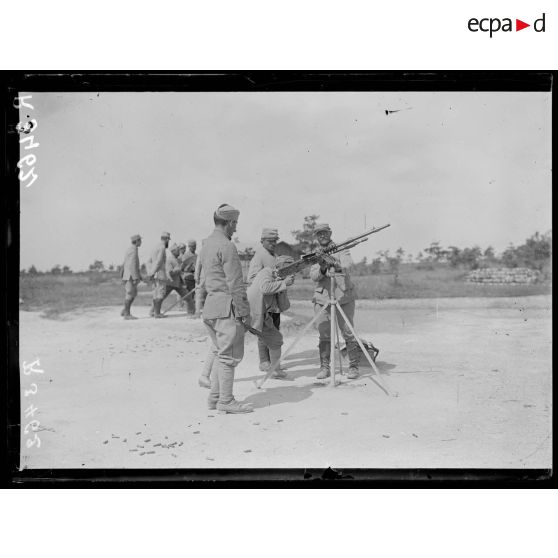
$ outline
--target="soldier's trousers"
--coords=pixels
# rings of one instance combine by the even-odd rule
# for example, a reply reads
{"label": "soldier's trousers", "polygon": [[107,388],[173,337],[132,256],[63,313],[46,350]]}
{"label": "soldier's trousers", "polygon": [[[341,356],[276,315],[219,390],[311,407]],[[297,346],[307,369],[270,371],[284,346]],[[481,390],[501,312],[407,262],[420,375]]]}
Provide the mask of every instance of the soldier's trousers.
{"label": "soldier's trousers", "polygon": [[128,279],[125,283],[124,285],[125,289],[125,300],[129,301],[133,301],[136,298],[137,294],[137,286],[136,282],[131,279]]}
{"label": "soldier's trousers", "polygon": [[153,300],[161,300],[161,301],[165,298],[166,294],[165,295],[166,291],[167,284],[161,280],[155,279],[154,281]]}
{"label": "soldier's trousers", "polygon": [[235,368],[241,361],[244,355],[244,337],[245,331],[243,326],[237,323],[232,315],[226,318],[204,319],[204,323],[213,343],[217,349],[217,353],[218,365],[213,366],[210,379],[211,379],[210,401],[217,401],[225,404],[229,403],[234,399],[233,392],[234,372]]}
{"label": "soldier's trousers", "polygon": [[[328,308],[327,312],[320,317],[316,323],[316,326],[319,332],[319,337],[320,341],[330,342],[331,314],[331,309]],[[336,317],[339,328],[347,345],[351,345],[356,343],[356,339],[342,317],[338,310],[336,310]],[[352,301],[341,306],[351,325],[354,323],[355,301]],[[314,304],[314,314],[316,315],[323,307],[322,305]]]}
{"label": "soldier's trousers", "polygon": [[258,345],[262,345],[267,348],[274,350],[275,349],[280,349],[283,344],[283,336],[276,326],[273,318],[274,314],[267,313],[264,320],[262,330],[262,338],[258,338]]}
{"label": "soldier's trousers", "polygon": [[180,297],[183,297],[187,292],[183,286],[178,286],[168,285],[169,284],[165,285],[165,289],[163,295],[163,301],[173,290],[177,292]]}
{"label": "soldier's trousers", "polygon": [[[187,297],[185,301],[187,312],[189,314],[194,314],[196,309],[195,304],[195,293],[193,293]],[[185,280],[185,290],[184,294],[185,294],[195,289],[195,280],[189,278]]]}

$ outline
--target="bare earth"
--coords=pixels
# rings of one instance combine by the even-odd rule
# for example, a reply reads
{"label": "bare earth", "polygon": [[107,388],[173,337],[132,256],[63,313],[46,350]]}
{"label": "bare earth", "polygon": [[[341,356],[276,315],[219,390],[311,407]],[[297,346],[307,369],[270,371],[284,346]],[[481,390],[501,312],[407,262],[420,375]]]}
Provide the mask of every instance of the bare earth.
{"label": "bare earth", "polygon": [[[20,312],[20,359],[29,362],[38,357],[44,374],[21,375],[22,391],[36,381],[38,394],[22,398],[22,412],[32,402],[37,409],[41,447],[25,448],[28,437],[22,432],[22,468],[249,468],[253,467],[476,468],[551,468],[551,296],[517,298],[362,301],[357,305],[356,324],[361,336],[381,348],[377,363],[387,383],[399,396],[390,398],[371,380],[372,370],[366,366],[360,379],[350,382],[343,375],[337,387],[313,380],[318,368],[316,331],[303,337],[286,363],[294,381],[269,380],[261,391],[252,383],[258,376],[256,339],[247,334],[245,357],[236,373],[235,396],[253,402],[256,412],[245,415],[220,415],[205,408],[208,391],[198,387],[197,380],[209,343],[202,323],[175,311],[165,320],[146,319],[147,308],[137,308],[138,321],[122,321],[119,307],[101,308],[66,315],[64,320],[48,320],[33,312]],[[283,320],[286,348],[311,316],[310,304],[296,301],[291,312]],[[22,417],[22,429],[30,419]]]}

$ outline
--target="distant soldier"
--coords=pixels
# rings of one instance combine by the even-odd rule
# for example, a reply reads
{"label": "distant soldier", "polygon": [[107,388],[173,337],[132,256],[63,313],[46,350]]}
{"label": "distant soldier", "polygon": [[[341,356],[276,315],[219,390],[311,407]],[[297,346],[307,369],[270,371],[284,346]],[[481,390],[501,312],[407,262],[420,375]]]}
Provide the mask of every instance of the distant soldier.
{"label": "distant soldier", "polygon": [[181,299],[186,293],[182,277],[181,264],[179,260],[179,245],[173,244],[166,255],[165,269],[167,277],[167,281],[163,298],[163,301],[174,290]]}
{"label": "distant soldier", "polygon": [[[276,261],[275,250],[279,237],[277,228],[263,228],[261,236],[261,245],[256,248],[254,255],[250,262],[247,279],[248,284],[251,284],[259,271],[264,268],[268,267],[274,269]],[[260,365],[259,366],[260,371],[265,371],[269,369],[270,363],[270,354],[266,345],[258,337],[258,348]],[[272,316],[273,321],[277,330],[280,330],[280,313],[276,312]]]}
{"label": "distant soldier", "polygon": [[154,282],[153,301],[150,315],[156,318],[161,318],[166,317],[160,311],[163,300],[166,295],[166,286],[168,282],[168,278],[166,272],[166,250],[169,244],[170,238],[170,233],[164,231],[161,235],[161,243],[154,249],[148,262],[148,270],[149,278]]}
{"label": "distant soldier", "polygon": [[[312,266],[310,272],[310,278],[316,283],[313,300],[315,314],[317,314],[330,299],[331,283],[330,273],[334,273],[336,281],[336,290],[335,295],[349,321],[353,325],[355,306],[355,295],[354,286],[349,275],[348,268],[351,262],[349,251],[345,251],[329,256],[336,260],[333,270],[329,269],[326,263],[317,263]],[[319,334],[320,371],[315,378],[324,379],[330,376],[330,344],[335,341],[330,339],[330,313],[328,310],[317,323]],[[349,362],[348,379],[355,379],[359,377],[360,348],[353,334],[337,310],[337,320],[346,343]],[[325,249],[332,245],[331,237],[332,231],[328,224],[317,224],[314,230],[320,249]]]}
{"label": "distant soldier", "polygon": [[[183,272],[182,278],[187,292],[192,291],[196,287],[195,274],[196,265],[198,258],[198,254],[196,254],[196,250],[197,244],[195,240],[192,239],[187,241],[188,249],[183,251],[180,258]],[[195,314],[195,300],[194,293],[185,299],[185,301],[188,314],[193,317]]]}
{"label": "distant soldier", "polygon": [[[262,337],[257,340],[268,349],[270,357],[269,367],[273,367],[280,359],[283,337],[273,320],[273,316],[288,309],[290,305],[286,288],[294,283],[294,275],[281,280],[277,274],[278,270],[294,262],[292,257],[286,255],[277,257],[274,267],[269,266],[262,269],[257,273],[247,292],[252,318],[252,326],[262,332]],[[271,377],[278,379],[284,379],[288,377],[284,371],[277,368]]]}
{"label": "distant soldier", "polygon": [[240,212],[228,204],[223,204],[214,212],[215,231],[204,241],[201,257],[201,268],[207,295],[203,308],[203,320],[209,334],[217,350],[218,363],[214,366],[211,375],[211,389],[208,401],[209,409],[216,409],[221,413],[245,413],[254,411],[252,407],[234,400],[233,387],[235,368],[242,360],[244,353],[244,325],[249,325],[251,321],[249,308],[240,260],[235,245],[230,241],[235,232]]}
{"label": "distant soldier", "polygon": [[140,235],[136,234],[131,237],[131,245],[126,252],[122,269],[121,277],[125,287],[125,294],[124,307],[121,313],[125,320],[136,319],[130,312],[132,304],[137,295],[137,285],[142,279],[140,272],[140,268],[138,250],[142,243]]}

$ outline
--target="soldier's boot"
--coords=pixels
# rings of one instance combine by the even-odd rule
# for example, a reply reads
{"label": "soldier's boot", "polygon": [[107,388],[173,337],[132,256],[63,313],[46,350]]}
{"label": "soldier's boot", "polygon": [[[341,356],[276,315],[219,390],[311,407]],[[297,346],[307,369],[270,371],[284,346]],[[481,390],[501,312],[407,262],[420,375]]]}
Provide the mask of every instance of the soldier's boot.
{"label": "soldier's boot", "polygon": [[361,355],[361,351],[358,342],[354,341],[347,344],[347,354],[349,361],[349,367],[347,377],[349,379],[357,379],[360,375],[359,370],[359,366]]}
{"label": "soldier's boot", "polygon": [[[270,369],[280,360],[281,356],[281,348],[277,349],[269,349],[270,357],[271,358],[270,365]],[[279,367],[277,367],[271,376],[271,378],[278,379],[290,379],[285,371]]]}
{"label": "soldier's boot", "polygon": [[270,368],[271,364],[271,360],[269,350],[267,346],[259,339],[257,345],[258,345],[259,363],[259,370],[263,372],[267,372]]}
{"label": "soldier's boot", "polygon": [[252,412],[253,410],[252,406],[248,404],[239,402],[235,400],[233,395],[234,373],[234,367],[223,363],[219,362],[218,367],[211,374],[218,373],[219,400],[216,406],[217,409],[220,414],[238,414]]}
{"label": "soldier's boot", "polygon": [[320,340],[319,343],[320,369],[319,373],[317,374],[316,379],[324,379],[330,376],[330,352],[331,346],[329,340]]}
{"label": "soldier's boot", "polygon": [[126,315],[127,309],[126,304],[127,306],[127,301],[125,298],[124,305],[124,306],[122,310],[121,311],[120,315],[123,317],[127,316]]}
{"label": "soldier's boot", "polygon": [[154,303],[154,317],[157,318],[165,318],[166,316],[160,312],[163,301],[164,300],[155,300]]}
{"label": "soldier's boot", "polygon": [[126,320],[133,320],[137,319],[135,316],[131,315],[131,306],[133,302],[133,298],[125,302],[125,308],[126,312],[124,316],[125,321]]}

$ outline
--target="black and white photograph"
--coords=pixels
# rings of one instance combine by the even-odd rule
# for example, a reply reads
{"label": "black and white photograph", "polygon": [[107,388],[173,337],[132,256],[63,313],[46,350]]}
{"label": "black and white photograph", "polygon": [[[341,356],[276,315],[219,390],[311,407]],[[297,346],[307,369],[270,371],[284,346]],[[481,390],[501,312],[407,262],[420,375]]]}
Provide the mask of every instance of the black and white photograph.
{"label": "black and white photograph", "polygon": [[189,75],[175,76],[175,91],[158,75],[150,86],[108,87],[83,86],[21,89],[12,98],[20,119],[10,137],[19,137],[19,254],[20,470],[171,470],[238,470],[249,479],[251,469],[376,470],[552,470],[552,213],[551,87],[498,89],[498,75],[490,76],[495,86],[414,87],[421,77],[399,74],[375,88],[372,72],[363,86],[320,87],[318,77],[273,87],[227,87],[192,87]]}

